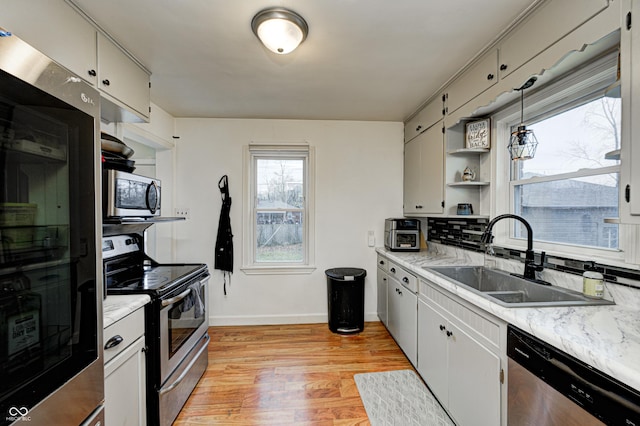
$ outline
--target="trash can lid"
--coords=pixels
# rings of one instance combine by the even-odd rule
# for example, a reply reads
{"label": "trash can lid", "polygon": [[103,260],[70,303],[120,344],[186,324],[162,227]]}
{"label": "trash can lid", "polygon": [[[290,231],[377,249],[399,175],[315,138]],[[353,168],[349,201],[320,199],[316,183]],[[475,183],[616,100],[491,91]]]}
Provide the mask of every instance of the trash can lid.
{"label": "trash can lid", "polygon": [[349,281],[353,281],[357,278],[364,278],[366,275],[366,270],[360,268],[344,267],[342,268],[336,268],[328,269],[324,272],[328,277],[339,280]]}

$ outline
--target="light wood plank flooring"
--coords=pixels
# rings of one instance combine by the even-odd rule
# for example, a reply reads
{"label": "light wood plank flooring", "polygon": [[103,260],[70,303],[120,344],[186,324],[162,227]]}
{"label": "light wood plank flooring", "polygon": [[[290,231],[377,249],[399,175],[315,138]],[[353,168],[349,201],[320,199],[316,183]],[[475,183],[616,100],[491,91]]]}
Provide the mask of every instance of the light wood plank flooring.
{"label": "light wood plank flooring", "polygon": [[201,425],[369,425],[368,419],[353,378],[357,373],[407,369],[414,369],[381,322],[366,322],[364,331],[355,335],[345,336],[332,333],[326,324],[210,327],[209,365],[207,370],[176,420],[174,426]]}

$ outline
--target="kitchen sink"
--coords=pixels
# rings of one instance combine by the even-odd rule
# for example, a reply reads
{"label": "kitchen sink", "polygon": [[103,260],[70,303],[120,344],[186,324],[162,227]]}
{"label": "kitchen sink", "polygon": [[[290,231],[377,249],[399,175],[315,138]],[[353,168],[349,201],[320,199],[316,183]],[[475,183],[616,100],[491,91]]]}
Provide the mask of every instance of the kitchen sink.
{"label": "kitchen sink", "polygon": [[530,281],[504,271],[478,266],[452,266],[450,267],[425,267],[424,269],[467,288],[477,294],[503,306],[510,307],[584,306],[593,305],[611,305],[616,303],[603,299],[595,299],[584,296],[582,293],[560,287],[545,285],[541,282]]}

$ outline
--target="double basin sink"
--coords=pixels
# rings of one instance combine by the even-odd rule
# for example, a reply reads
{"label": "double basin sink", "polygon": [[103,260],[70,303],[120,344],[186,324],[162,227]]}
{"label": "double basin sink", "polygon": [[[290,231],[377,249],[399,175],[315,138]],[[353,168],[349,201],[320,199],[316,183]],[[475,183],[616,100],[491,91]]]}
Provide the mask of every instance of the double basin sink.
{"label": "double basin sink", "polygon": [[502,306],[509,307],[540,307],[565,306],[611,305],[616,303],[605,299],[596,299],[585,296],[581,293],[564,288],[542,284],[538,282],[530,281],[515,275],[502,271],[481,266],[448,266],[444,267],[425,267],[424,269],[466,288],[473,292]]}

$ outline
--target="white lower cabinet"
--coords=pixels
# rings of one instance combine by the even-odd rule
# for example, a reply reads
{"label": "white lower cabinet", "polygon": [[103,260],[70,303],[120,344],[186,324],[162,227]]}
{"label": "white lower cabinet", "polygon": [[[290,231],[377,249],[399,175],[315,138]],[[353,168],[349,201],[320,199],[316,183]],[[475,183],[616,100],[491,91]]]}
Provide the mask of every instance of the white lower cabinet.
{"label": "white lower cabinet", "polygon": [[105,329],[104,335],[105,351],[105,421],[107,425],[126,426],[146,425],[146,365],[144,323],[144,309],[139,309],[133,313],[114,323]]}
{"label": "white lower cabinet", "polygon": [[416,277],[408,273],[400,267],[390,262],[387,286],[387,316],[388,314],[387,328],[409,360],[414,366],[417,365],[417,296],[415,293],[417,289]]}
{"label": "white lower cabinet", "polygon": [[381,322],[386,326],[388,326],[388,288],[387,290],[389,280],[387,275],[385,271],[378,268],[377,275],[377,314]]}
{"label": "white lower cabinet", "polygon": [[418,371],[440,402],[460,426],[479,425],[500,425],[502,416],[503,374],[500,349],[504,327],[485,318],[478,313],[466,307],[421,280],[418,304]]}

